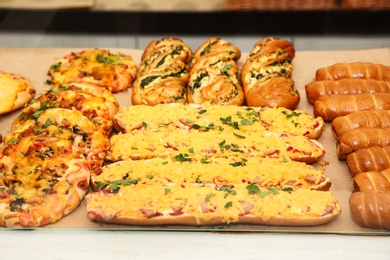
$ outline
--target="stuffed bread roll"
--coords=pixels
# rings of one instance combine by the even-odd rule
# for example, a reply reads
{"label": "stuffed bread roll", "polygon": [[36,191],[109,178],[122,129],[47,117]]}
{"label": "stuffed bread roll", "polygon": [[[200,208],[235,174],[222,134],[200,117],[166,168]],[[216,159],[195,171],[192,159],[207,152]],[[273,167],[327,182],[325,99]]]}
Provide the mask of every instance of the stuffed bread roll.
{"label": "stuffed bread roll", "polygon": [[237,61],[241,55],[240,49],[225,40],[216,37],[212,37],[207,40],[198,48],[193,57],[187,94],[189,103],[201,104],[205,102],[211,102],[211,104],[226,105],[242,105],[244,101],[244,94],[237,77],[238,69]]}
{"label": "stuffed bread roll", "polygon": [[246,101],[248,106],[285,107],[289,109],[295,109],[298,105],[300,98],[299,91],[294,87],[294,82],[291,76],[292,72],[292,60],[295,55],[295,50],[291,43],[282,39],[270,37],[263,39],[256,43],[241,71],[241,79],[245,94]]}
{"label": "stuffed bread roll", "polygon": [[132,96],[132,104],[137,105],[141,104],[148,105],[152,105],[168,103],[183,103],[187,101],[186,96],[186,90],[189,77],[189,70],[187,64],[190,60],[192,55],[191,49],[179,39],[171,37],[167,37],[156,41],[152,41],[145,50],[141,58],[141,62],[136,81],[134,82]]}

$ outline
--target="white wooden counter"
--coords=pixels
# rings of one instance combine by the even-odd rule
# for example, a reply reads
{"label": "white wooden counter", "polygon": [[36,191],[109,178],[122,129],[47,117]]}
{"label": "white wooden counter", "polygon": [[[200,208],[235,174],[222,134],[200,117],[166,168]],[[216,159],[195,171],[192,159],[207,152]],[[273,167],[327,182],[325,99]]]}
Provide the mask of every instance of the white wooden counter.
{"label": "white wooden counter", "polygon": [[1,245],[0,260],[17,259],[100,259],[328,259],[376,259],[390,259],[390,236],[360,236],[308,234],[297,234],[233,233],[185,232],[168,232],[108,231],[64,230],[10,230],[0,229],[0,241]]}

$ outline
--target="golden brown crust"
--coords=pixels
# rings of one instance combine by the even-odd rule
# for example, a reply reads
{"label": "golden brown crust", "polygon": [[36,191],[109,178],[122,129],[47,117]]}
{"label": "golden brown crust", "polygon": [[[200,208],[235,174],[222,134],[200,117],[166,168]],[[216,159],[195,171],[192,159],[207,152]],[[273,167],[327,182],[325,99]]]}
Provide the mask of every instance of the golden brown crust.
{"label": "golden brown crust", "polygon": [[368,148],[373,146],[377,146],[384,147],[390,145],[390,128],[383,128],[379,129],[371,128],[363,128],[359,129],[355,129],[343,134],[343,135],[339,136],[337,143],[337,155],[340,160],[345,160],[348,154],[363,148]]}
{"label": "golden brown crust", "polygon": [[390,109],[390,93],[365,93],[363,94],[353,94],[343,95],[333,94],[321,96],[320,98],[315,101],[313,108],[315,116],[320,116],[326,121],[330,121],[334,120],[337,116],[344,116],[350,113],[359,111],[368,110],[386,110]]}
{"label": "golden brown crust", "polygon": [[345,78],[345,79],[336,80],[332,80],[314,81],[306,85],[305,88],[307,99],[309,103],[313,104],[320,96],[330,94],[358,94],[363,93],[386,92],[390,92],[390,82],[381,80],[369,79],[349,79]]}
{"label": "golden brown crust", "polygon": [[390,168],[390,146],[381,147],[377,146],[372,147],[360,149],[350,154],[346,157],[346,161],[350,172],[352,176],[353,176],[360,172],[375,171],[381,171]]}
{"label": "golden brown crust", "polygon": [[390,192],[390,168],[382,171],[375,171],[361,172],[355,175],[353,179],[354,179],[357,189],[362,192],[373,192],[377,193],[382,192]]}
{"label": "golden brown crust", "polygon": [[141,58],[141,62],[136,79],[133,86],[132,97],[132,105],[152,105],[170,103],[183,103],[187,101],[186,92],[189,75],[189,71],[188,64],[192,55],[191,49],[180,39],[172,37],[166,37],[156,41],[151,41],[145,50]]}
{"label": "golden brown crust", "polygon": [[384,229],[390,229],[390,192],[379,193],[363,192],[356,192],[351,195],[349,201],[352,217],[356,224],[362,226],[371,228]]}
{"label": "golden brown crust", "polygon": [[382,64],[378,64],[366,62],[354,62],[350,63],[337,63],[330,66],[321,68],[316,71],[316,81],[327,80],[337,80],[345,78],[373,79],[388,81],[390,80],[390,66],[386,66]]}
{"label": "golden brown crust", "polygon": [[48,73],[51,77],[52,84],[88,83],[94,84],[98,86],[103,87],[114,93],[125,90],[131,87],[136,76],[137,71],[137,67],[131,56],[123,53],[112,53],[108,50],[98,49],[89,49],[78,52],[71,52],[55,62],[49,69]]}
{"label": "golden brown crust", "polygon": [[295,109],[298,103],[299,103],[300,97],[294,87],[294,82],[290,78],[280,77],[276,75],[270,75],[270,78],[264,81],[259,81],[251,88],[246,91],[246,100],[247,104],[259,106],[272,107],[284,107],[290,109]]}
{"label": "golden brown crust", "polygon": [[205,102],[211,102],[211,104],[226,105],[242,105],[244,101],[244,93],[237,77],[238,69],[237,60],[241,57],[241,52],[237,47],[223,39],[216,37],[210,37],[195,51],[191,64],[191,70],[187,94],[189,103],[201,104]]}
{"label": "golden brown crust", "polygon": [[291,109],[295,109],[300,101],[300,95],[294,85],[294,81],[291,77],[292,69],[292,60],[295,55],[295,51],[293,45],[286,40],[272,37],[268,37],[263,39],[256,43],[243,67],[241,71],[241,79],[244,89],[247,106],[260,106],[283,107]]}
{"label": "golden brown crust", "polygon": [[390,110],[365,110],[363,111],[359,111],[350,113],[344,116],[340,116],[334,119],[331,124],[333,134],[337,140],[337,137],[345,133],[354,129],[361,128],[385,128],[390,127]]}
{"label": "golden brown crust", "polygon": [[[123,216],[119,216],[109,221],[102,221],[108,223],[130,225],[147,226],[170,225],[179,225],[198,226],[219,225],[224,224],[223,217],[214,217],[210,219],[204,220],[199,225],[199,219],[193,217],[188,215],[179,215],[181,216],[159,217],[151,218],[146,220]],[[334,220],[339,216],[336,214],[330,214],[325,216],[317,217],[275,217],[265,220],[250,215],[240,216],[238,220],[231,224],[242,224],[265,225],[290,226],[316,226],[325,224]]]}
{"label": "golden brown crust", "polygon": [[31,101],[35,95],[35,89],[31,81],[23,77],[22,75],[4,72],[0,72],[0,95],[2,102],[0,106],[0,115],[9,113],[18,109],[22,107],[27,103]]}

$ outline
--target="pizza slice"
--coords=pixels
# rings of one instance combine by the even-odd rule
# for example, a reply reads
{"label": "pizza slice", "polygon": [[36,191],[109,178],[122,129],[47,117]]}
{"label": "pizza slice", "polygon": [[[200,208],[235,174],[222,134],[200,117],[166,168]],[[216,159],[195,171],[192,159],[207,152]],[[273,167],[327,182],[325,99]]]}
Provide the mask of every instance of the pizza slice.
{"label": "pizza slice", "polygon": [[76,84],[64,85],[56,85],[52,86],[30,102],[15,119],[13,123],[12,129],[16,128],[26,120],[35,119],[47,109],[56,108],[61,108],[77,110],[81,111],[84,115],[92,121],[104,131],[107,136],[111,133],[113,126],[112,118],[116,113],[119,107],[119,103],[112,93],[107,90],[91,84],[81,83],[74,83]]}
{"label": "pizza slice", "polygon": [[2,174],[0,176],[0,225],[7,227],[36,227],[54,223],[71,212],[78,206],[89,189],[90,173],[90,164],[86,158],[74,147],[71,140],[53,137],[41,136],[28,136],[13,144],[2,143],[0,157],[0,166]]}
{"label": "pizza slice", "polygon": [[9,113],[22,107],[27,103],[34,98],[35,94],[35,89],[31,81],[18,74],[9,73],[5,72],[0,72],[0,99],[1,103],[0,108],[0,115]]}
{"label": "pizza slice", "polygon": [[100,174],[104,159],[110,146],[109,140],[101,130],[91,121],[80,112],[76,110],[71,110],[59,108],[51,108],[44,111],[35,118],[26,121],[3,138],[3,142],[7,144],[16,144],[20,142],[25,138],[30,136],[53,137],[71,141],[73,147],[89,161],[91,170],[94,174]]}
{"label": "pizza slice", "polygon": [[55,62],[49,69],[48,73],[51,77],[51,83],[56,84],[83,83],[90,83],[105,88],[114,93],[126,90],[131,87],[136,76],[137,67],[131,56],[123,53],[113,53],[108,50],[96,49],[89,49],[78,52],[71,52]]}

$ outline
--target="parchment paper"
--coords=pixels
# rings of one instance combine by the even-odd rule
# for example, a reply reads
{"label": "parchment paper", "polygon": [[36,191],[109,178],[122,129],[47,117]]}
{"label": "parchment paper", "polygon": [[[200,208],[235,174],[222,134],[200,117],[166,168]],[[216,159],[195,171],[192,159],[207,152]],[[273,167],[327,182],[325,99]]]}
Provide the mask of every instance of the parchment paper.
{"label": "parchment paper", "polygon": [[[335,197],[340,201],[343,210],[340,216],[334,221],[324,225],[312,227],[259,226],[251,225],[239,225],[204,227],[164,226],[150,227],[111,225],[91,222],[87,217],[84,204],[80,205],[75,211],[58,222],[43,228],[51,229],[55,228],[74,229],[131,230],[159,230],[166,231],[170,230],[181,231],[244,232],[279,232],[302,233],[329,233],[363,235],[390,235],[390,231],[365,228],[356,225],[351,218],[348,200],[353,188],[352,180],[345,161],[339,161],[336,155],[336,142],[332,135],[329,123],[323,135],[318,140],[324,145],[326,152],[324,160],[329,162],[324,174],[331,179]],[[313,108],[307,101],[304,86],[312,81],[318,68],[328,66],[338,62],[350,62],[361,61],[378,63],[390,65],[390,49],[369,49],[363,50],[323,51],[305,51],[297,52],[293,62],[293,77],[302,98],[297,109],[306,111],[313,116]],[[7,48],[0,48],[0,71],[18,73],[31,80],[39,94],[50,87],[43,83],[48,79],[47,72],[50,66],[59,58],[71,52],[81,51],[81,49],[73,49],[57,48],[51,49],[39,48],[29,49]],[[16,111],[4,116],[0,116],[0,132],[3,136],[8,133],[12,121],[16,118],[20,111]],[[121,106],[131,106],[131,89],[120,93],[115,94]],[[113,52],[118,51],[132,56],[135,62],[139,64],[143,50],[125,49],[109,49]],[[243,53],[239,63],[240,67],[244,62],[248,53]]]}

